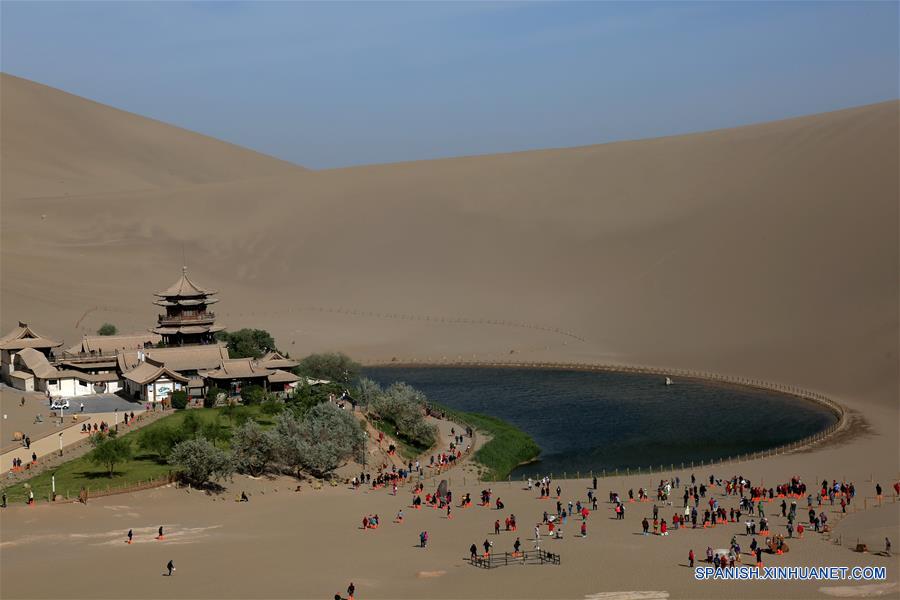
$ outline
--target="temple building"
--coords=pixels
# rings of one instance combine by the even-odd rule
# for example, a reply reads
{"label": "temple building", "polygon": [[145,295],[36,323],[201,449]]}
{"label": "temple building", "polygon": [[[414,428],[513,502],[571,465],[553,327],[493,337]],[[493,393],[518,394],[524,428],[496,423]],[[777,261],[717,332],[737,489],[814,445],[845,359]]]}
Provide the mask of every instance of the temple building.
{"label": "temple building", "polygon": [[217,292],[213,290],[206,290],[195,284],[186,274],[187,267],[183,267],[181,277],[167,289],[154,294],[159,298],[153,303],[166,309],[164,314],[158,315],[157,326],[151,331],[162,336],[163,343],[167,346],[181,346],[213,343],[215,333],[225,328],[215,324],[215,313],[208,310],[208,307],[219,300],[213,297]]}
{"label": "temple building", "polygon": [[14,386],[20,389],[26,389],[16,384],[22,382],[23,377],[27,378],[27,373],[16,371],[15,364],[16,355],[25,348],[32,348],[46,357],[50,357],[53,349],[61,346],[63,342],[54,340],[38,333],[26,323],[20,321],[18,326],[0,339],[0,375]]}
{"label": "temple building", "polygon": [[130,398],[147,402],[164,402],[173,391],[184,390],[191,398],[200,398],[213,387],[231,395],[239,395],[243,387],[256,384],[271,393],[282,396],[290,392],[301,378],[289,371],[300,364],[272,349],[259,359],[230,357],[226,343],[215,340],[215,333],[225,329],[215,323],[216,315],[207,308],[216,302],[215,291],[202,288],[191,280],[183,267],[181,277],[168,289],[156,293],[155,304],[165,308],[165,314],[158,315],[156,327],[145,333],[108,336],[83,336],[81,342],[57,354],[52,351],[63,344],[40,335],[24,323],[1,339],[3,378],[16,388],[28,391],[44,391],[53,396],[65,397],[96,393],[120,393]]}

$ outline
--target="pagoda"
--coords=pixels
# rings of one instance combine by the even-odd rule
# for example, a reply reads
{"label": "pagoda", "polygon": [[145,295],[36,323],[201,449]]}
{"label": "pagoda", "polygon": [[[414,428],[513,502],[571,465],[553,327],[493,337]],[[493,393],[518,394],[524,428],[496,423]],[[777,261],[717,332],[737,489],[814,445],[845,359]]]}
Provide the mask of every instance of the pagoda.
{"label": "pagoda", "polygon": [[214,290],[206,290],[194,283],[187,275],[187,268],[183,267],[181,277],[169,288],[154,294],[158,299],[153,303],[166,309],[165,314],[158,315],[158,324],[152,331],[162,336],[163,343],[167,346],[181,346],[213,343],[215,333],[224,329],[224,327],[215,325],[215,313],[208,310],[209,305],[216,303],[218,299],[211,297],[218,293]]}

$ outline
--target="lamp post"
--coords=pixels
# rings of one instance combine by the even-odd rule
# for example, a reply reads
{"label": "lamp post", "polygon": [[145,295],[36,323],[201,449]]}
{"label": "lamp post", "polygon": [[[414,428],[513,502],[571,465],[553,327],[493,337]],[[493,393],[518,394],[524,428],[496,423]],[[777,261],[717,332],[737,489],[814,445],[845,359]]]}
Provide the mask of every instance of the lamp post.
{"label": "lamp post", "polygon": [[118,408],[116,408],[115,410],[114,408],[115,422],[115,431],[118,432]]}
{"label": "lamp post", "polygon": [[63,432],[58,433],[59,447],[59,456],[63,456]]}
{"label": "lamp post", "polygon": [[369,435],[367,431],[364,431],[364,440],[363,463],[363,472],[365,475],[367,462],[368,446],[368,439]]}

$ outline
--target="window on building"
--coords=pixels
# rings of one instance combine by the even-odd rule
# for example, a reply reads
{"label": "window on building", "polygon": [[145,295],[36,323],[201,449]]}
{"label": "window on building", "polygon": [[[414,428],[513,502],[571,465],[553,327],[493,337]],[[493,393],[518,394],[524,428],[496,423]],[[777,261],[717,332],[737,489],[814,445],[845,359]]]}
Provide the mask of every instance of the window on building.
{"label": "window on building", "polygon": [[59,385],[58,384],[58,380],[53,379],[49,379],[51,380],[48,380],[48,385],[55,386]]}
{"label": "window on building", "polygon": [[83,387],[85,387],[87,386],[87,382],[79,380],[79,385]]}

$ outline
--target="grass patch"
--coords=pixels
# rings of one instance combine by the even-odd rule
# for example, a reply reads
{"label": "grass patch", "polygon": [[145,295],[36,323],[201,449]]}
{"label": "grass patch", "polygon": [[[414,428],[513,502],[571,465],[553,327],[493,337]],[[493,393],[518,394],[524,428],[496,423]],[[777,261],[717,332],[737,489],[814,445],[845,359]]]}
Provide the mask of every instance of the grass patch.
{"label": "grass patch", "polygon": [[[82,487],[90,491],[105,491],[109,488],[121,488],[141,483],[167,475],[173,467],[159,461],[157,455],[144,453],[139,447],[137,441],[143,431],[161,427],[171,427],[178,428],[188,411],[178,411],[173,414],[162,418],[142,428],[123,435],[123,439],[132,440],[135,454],[131,460],[117,465],[113,476],[109,477],[105,469],[99,465],[91,464],[85,455],[62,464],[58,468],[46,471],[32,478],[4,489],[10,503],[24,502],[29,494],[23,484],[28,483],[32,488],[37,501],[48,500],[52,487],[51,476],[55,475],[57,493],[64,496],[68,493],[69,497],[76,498]],[[259,404],[247,407],[248,414],[265,428],[274,425],[274,417],[262,413]],[[214,420],[221,412],[221,408],[190,409],[205,422]],[[230,437],[231,424],[229,419],[222,418]]]}
{"label": "grass patch", "polygon": [[492,439],[479,449],[474,456],[475,461],[488,469],[486,478],[494,480],[503,480],[519,465],[535,459],[542,450],[529,435],[520,429],[498,418],[476,413],[470,413],[439,406],[451,419],[470,426],[491,436]]}

